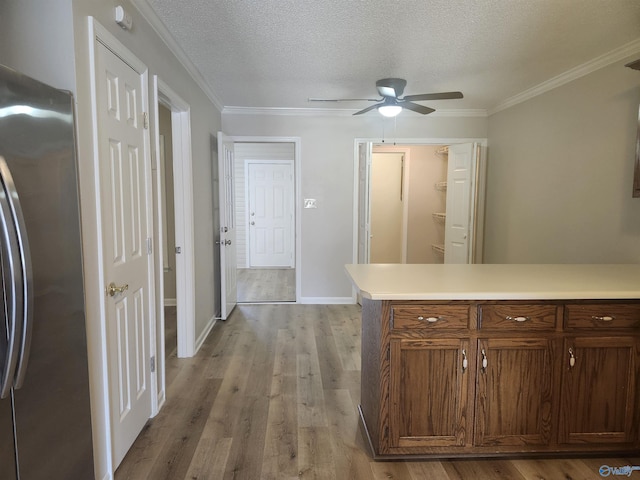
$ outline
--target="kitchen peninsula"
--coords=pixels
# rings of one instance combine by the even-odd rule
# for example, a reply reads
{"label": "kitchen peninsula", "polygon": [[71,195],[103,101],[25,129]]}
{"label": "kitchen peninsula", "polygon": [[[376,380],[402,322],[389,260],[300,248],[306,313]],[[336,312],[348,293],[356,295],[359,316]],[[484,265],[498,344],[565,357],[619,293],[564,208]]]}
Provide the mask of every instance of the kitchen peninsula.
{"label": "kitchen peninsula", "polygon": [[640,443],[640,265],[371,265],[346,265],[347,272],[362,298],[362,355],[360,419],[375,459],[534,455],[549,456],[572,454],[639,454]]}

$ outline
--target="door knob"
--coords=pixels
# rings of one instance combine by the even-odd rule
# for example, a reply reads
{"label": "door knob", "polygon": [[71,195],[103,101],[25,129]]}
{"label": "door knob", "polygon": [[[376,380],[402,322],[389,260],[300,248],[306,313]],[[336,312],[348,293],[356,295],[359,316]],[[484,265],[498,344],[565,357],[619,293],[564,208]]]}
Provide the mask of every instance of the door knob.
{"label": "door knob", "polygon": [[108,285],[107,290],[107,294],[112,297],[127,290],[128,290],[128,284],[123,285],[119,287],[114,284],[116,283],[112,282]]}
{"label": "door knob", "polygon": [[225,240],[224,243],[226,245],[231,245],[232,241],[230,240]]}
{"label": "door knob", "polygon": [[255,225],[255,223],[256,222],[252,221],[251,220],[250,225]]}

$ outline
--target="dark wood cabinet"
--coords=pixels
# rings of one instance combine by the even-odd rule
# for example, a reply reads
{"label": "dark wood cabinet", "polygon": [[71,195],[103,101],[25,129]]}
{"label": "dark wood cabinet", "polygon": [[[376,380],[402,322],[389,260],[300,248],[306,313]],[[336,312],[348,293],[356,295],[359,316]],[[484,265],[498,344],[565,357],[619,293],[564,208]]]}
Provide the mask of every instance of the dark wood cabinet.
{"label": "dark wood cabinet", "polygon": [[608,337],[569,337],[564,340],[564,366],[561,385],[560,442],[566,444],[589,444],[596,445],[619,444],[633,444],[637,439],[637,421],[633,418],[637,415],[638,340],[633,337],[612,336]]}
{"label": "dark wood cabinet", "polygon": [[363,304],[362,395],[359,410],[365,433],[375,458],[386,459],[412,457],[425,458],[467,456],[574,454],[584,453],[637,454],[640,447],[640,301],[497,301],[374,301],[365,299]]}
{"label": "dark wood cabinet", "polygon": [[468,340],[452,339],[401,339],[393,338],[390,347],[390,447],[451,446],[464,446],[467,434],[466,423],[467,419],[468,361],[464,362],[469,348]]}
{"label": "dark wood cabinet", "polygon": [[553,388],[554,382],[553,373],[551,340],[540,338],[527,339],[515,338],[479,339],[478,353],[478,373],[475,416],[476,424],[474,444],[478,446],[495,446],[508,445],[515,446],[548,445],[551,440],[552,424]]}

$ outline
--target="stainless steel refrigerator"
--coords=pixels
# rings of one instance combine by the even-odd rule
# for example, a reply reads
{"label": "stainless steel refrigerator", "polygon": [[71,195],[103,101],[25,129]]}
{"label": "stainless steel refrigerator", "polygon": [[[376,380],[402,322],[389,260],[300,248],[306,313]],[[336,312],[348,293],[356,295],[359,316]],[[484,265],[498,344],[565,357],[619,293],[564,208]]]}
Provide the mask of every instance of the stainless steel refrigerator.
{"label": "stainless steel refrigerator", "polygon": [[94,479],[85,321],[73,102],[71,94],[48,86],[0,65],[0,277],[1,291],[0,308],[4,330],[0,335],[0,479],[43,480]]}

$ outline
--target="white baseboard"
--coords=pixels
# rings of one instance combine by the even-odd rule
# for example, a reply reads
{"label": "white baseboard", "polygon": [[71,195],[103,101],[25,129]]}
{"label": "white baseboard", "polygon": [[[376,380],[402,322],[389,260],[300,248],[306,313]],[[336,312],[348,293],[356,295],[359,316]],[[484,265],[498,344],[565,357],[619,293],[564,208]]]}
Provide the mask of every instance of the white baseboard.
{"label": "white baseboard", "polygon": [[164,306],[177,306],[177,299],[173,298],[165,298],[164,301]]}
{"label": "white baseboard", "polygon": [[352,297],[300,297],[300,304],[354,304],[355,302]]}
{"label": "white baseboard", "polygon": [[215,324],[217,320],[213,316],[207,324],[200,335],[196,340],[195,344],[194,355],[197,353],[204,342],[206,338]]}

